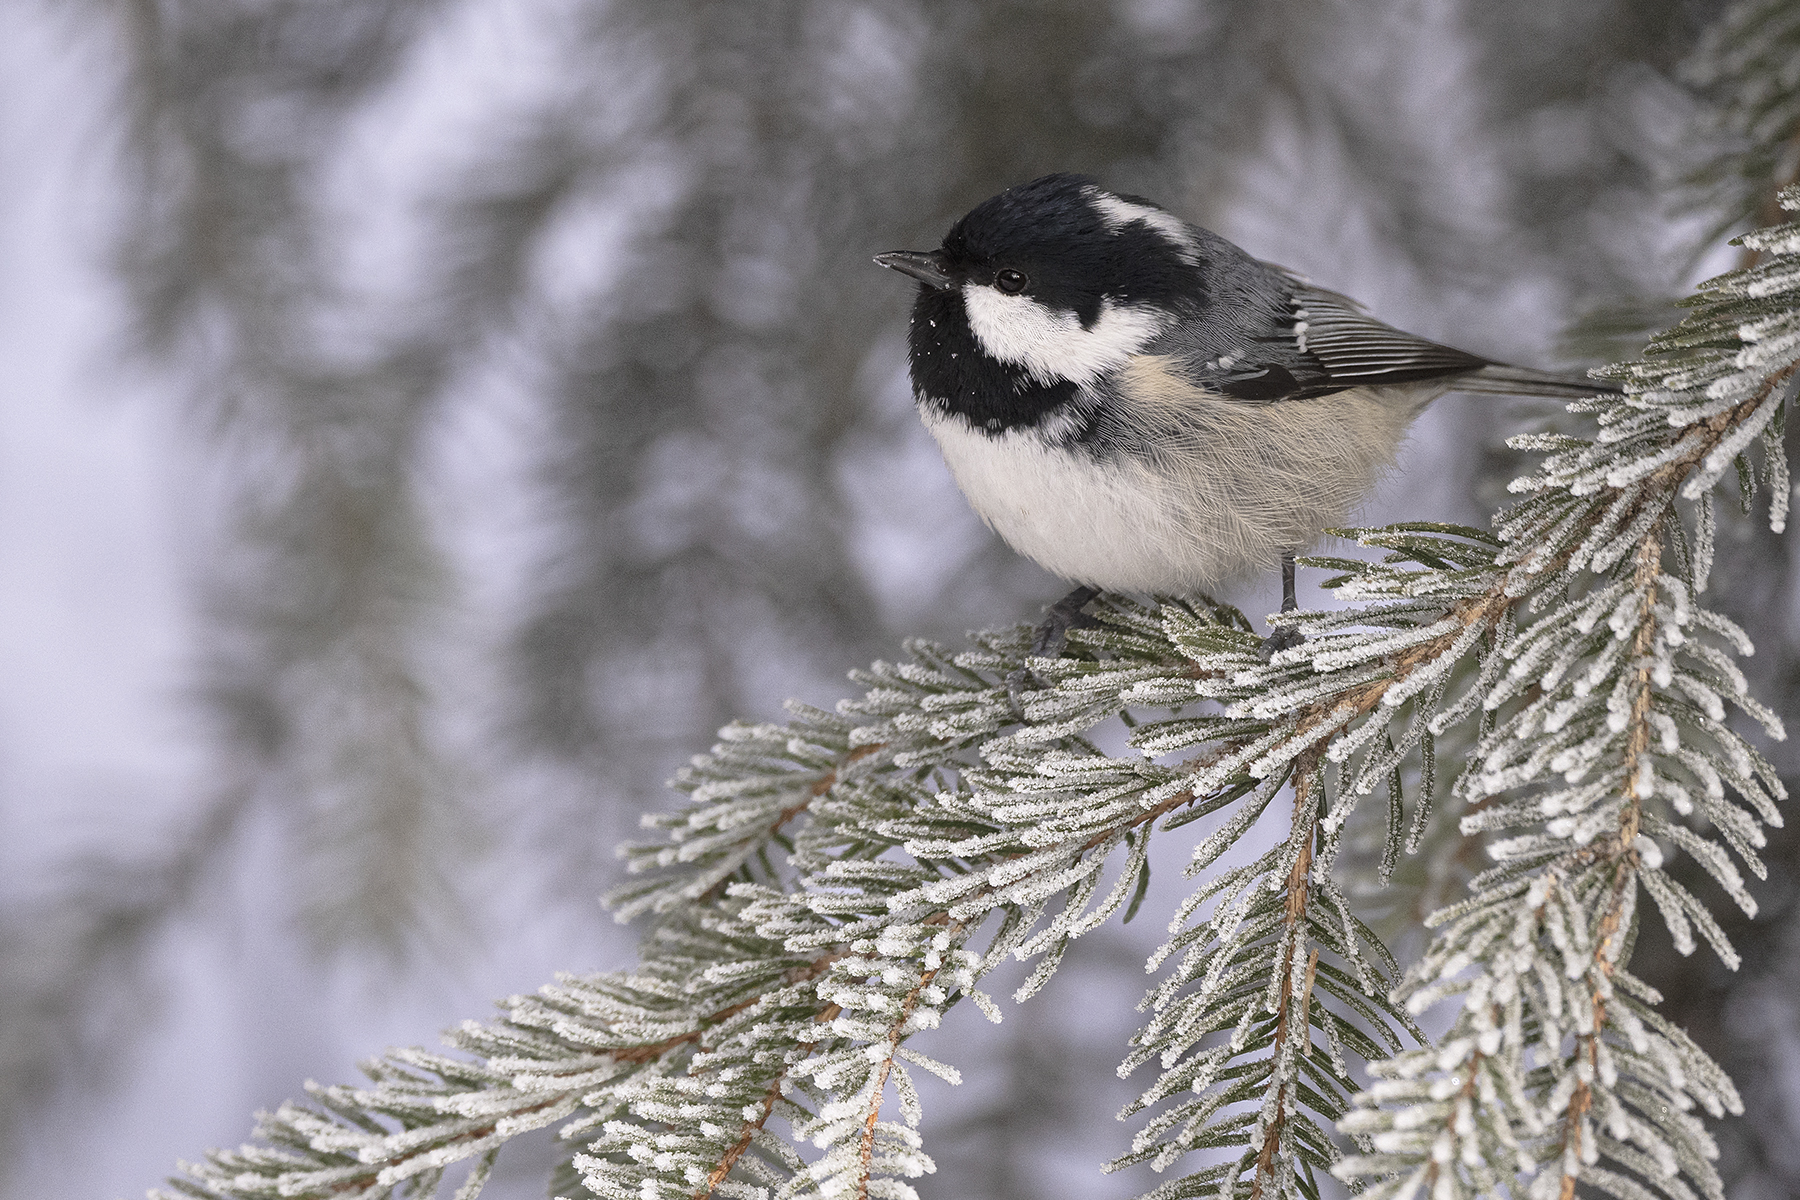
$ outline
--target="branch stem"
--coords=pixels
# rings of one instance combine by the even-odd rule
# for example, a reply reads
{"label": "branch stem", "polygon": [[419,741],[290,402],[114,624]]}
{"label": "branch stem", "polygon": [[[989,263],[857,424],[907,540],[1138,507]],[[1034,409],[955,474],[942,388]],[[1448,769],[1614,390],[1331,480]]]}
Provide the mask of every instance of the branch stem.
{"label": "branch stem", "polygon": [[[1653,738],[1649,718],[1654,692],[1652,674],[1657,628],[1656,604],[1663,546],[1662,524],[1660,520],[1637,548],[1632,581],[1641,600],[1632,647],[1633,676],[1625,755],[1626,781],[1618,829],[1609,846],[1614,876],[1609,904],[1597,928],[1590,971],[1609,979],[1615,970],[1614,942],[1622,923],[1625,898],[1635,886],[1639,855],[1635,845],[1641,827],[1643,799],[1642,762]],[[1560,1200],[1574,1200],[1579,1171],[1575,1164],[1581,1157],[1584,1124],[1593,1104],[1592,1084],[1584,1077],[1577,1084],[1565,1111]],[[1576,1053],[1588,1057],[1592,1077],[1598,1077],[1600,1040],[1607,1029],[1608,1013],[1604,991],[1590,985],[1591,1033],[1579,1036]]]}
{"label": "branch stem", "polygon": [[1284,911],[1284,945],[1282,962],[1278,975],[1280,994],[1270,1062],[1277,1088],[1273,1116],[1264,1128],[1251,1185],[1250,1200],[1261,1200],[1268,1182],[1273,1179],[1275,1160],[1298,1081],[1283,1077],[1283,1061],[1288,1057],[1290,1040],[1300,1041],[1295,1056],[1310,1050],[1310,999],[1319,957],[1317,948],[1312,949],[1305,966],[1303,980],[1295,980],[1297,954],[1303,945],[1305,913],[1310,896],[1310,874],[1318,808],[1313,794],[1317,787],[1321,752],[1313,749],[1298,758],[1294,775],[1293,827],[1290,836],[1303,839],[1287,877]]}

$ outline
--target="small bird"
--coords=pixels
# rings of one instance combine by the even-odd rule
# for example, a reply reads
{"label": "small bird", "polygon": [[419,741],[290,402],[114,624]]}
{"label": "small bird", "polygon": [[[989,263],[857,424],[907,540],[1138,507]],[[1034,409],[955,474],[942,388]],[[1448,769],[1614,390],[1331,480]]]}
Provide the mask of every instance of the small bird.
{"label": "small bird", "polygon": [[[1060,172],[1015,186],[981,203],[954,224],[937,250],[883,252],[873,261],[920,281],[909,328],[910,373],[918,410],[971,506],[1010,546],[1078,587],[1052,607],[1034,642],[1033,654],[1055,656],[1084,605],[1103,589],[1189,596],[1251,571],[1283,567],[1283,611],[1294,609],[1293,556],[1343,520],[1392,462],[1411,422],[1434,398],[1451,391],[1575,398],[1615,389],[1612,385],[1505,365],[1392,328],[1344,295],[1319,287],[1140,197],[1110,192],[1088,177]],[[1277,635],[1266,651],[1298,643],[1298,637]]]}

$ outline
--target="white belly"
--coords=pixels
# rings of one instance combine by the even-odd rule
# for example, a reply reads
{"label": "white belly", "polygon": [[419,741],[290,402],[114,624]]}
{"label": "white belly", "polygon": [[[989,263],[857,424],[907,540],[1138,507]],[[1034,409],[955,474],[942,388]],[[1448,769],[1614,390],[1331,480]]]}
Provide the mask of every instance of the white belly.
{"label": "white belly", "polygon": [[1156,458],[1121,452],[1099,460],[1081,448],[1055,448],[1030,430],[988,435],[959,417],[922,407],[921,414],[970,504],[1013,548],[1066,580],[1107,589],[1183,595],[1207,590],[1236,575],[1277,566],[1283,553],[1305,550],[1325,528],[1340,525],[1391,462],[1411,418],[1431,396],[1416,389],[1358,389],[1325,397],[1257,406],[1184,392],[1178,409],[1143,415],[1163,429],[1154,440]]}

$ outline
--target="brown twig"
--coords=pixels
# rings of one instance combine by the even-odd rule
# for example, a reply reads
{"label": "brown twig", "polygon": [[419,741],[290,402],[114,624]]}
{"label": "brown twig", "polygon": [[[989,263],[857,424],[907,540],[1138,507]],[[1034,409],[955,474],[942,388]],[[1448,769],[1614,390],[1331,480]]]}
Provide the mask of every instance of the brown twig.
{"label": "brown twig", "polygon": [[[868,1200],[875,1140],[875,1131],[887,1081],[890,1075],[904,1028],[916,1008],[923,990],[933,982],[940,968],[930,968],[923,972],[903,1001],[899,1016],[889,1029],[888,1050],[879,1072],[861,1138],[861,1169],[855,1194],[858,1200]],[[926,923],[945,925],[952,937],[964,928],[964,923],[950,918],[947,914],[932,914],[935,919],[928,919]]]}
{"label": "brown twig", "polygon": [[[754,1118],[746,1120],[739,1137],[721,1158],[702,1187],[694,1193],[692,1200],[706,1200],[727,1177],[737,1162],[753,1142],[756,1133],[762,1129],[773,1112],[787,1074],[785,1067],[772,1079],[764,1097],[760,1113]],[[839,1005],[831,1003],[814,1016],[815,1023],[825,1023],[831,1021],[842,1011]],[[816,1041],[797,1045],[797,1055],[802,1058],[816,1047]]]}
{"label": "brown twig", "polygon": [[[1614,872],[1611,901],[1597,929],[1591,968],[1609,979],[1616,968],[1610,950],[1622,924],[1625,897],[1634,883],[1638,857],[1635,845],[1642,819],[1641,762],[1650,745],[1652,731],[1648,718],[1653,698],[1652,657],[1657,629],[1655,607],[1663,544],[1660,522],[1637,548],[1632,583],[1643,598],[1632,646],[1633,671],[1631,704],[1627,725],[1625,803],[1610,849]],[[1593,1104],[1592,1085],[1585,1079],[1578,1081],[1565,1112],[1560,1200],[1574,1200],[1578,1174],[1566,1166],[1569,1156],[1580,1157],[1583,1124]],[[1600,988],[1591,987],[1592,1031],[1578,1038],[1577,1054],[1585,1054],[1597,1078],[1599,1049],[1608,1019],[1606,1000]]]}
{"label": "brown twig", "polygon": [[[1309,880],[1316,823],[1311,821],[1286,881],[1283,963],[1280,969],[1281,987],[1271,1058],[1272,1070],[1277,1070],[1289,1039],[1296,1036],[1310,1045],[1310,998],[1318,961],[1318,949],[1313,949],[1307,963],[1301,990],[1298,1021],[1293,1019],[1292,977],[1296,966],[1295,953],[1310,894]],[[1250,1200],[1262,1200],[1266,1181],[1270,1178],[1286,1121],[1289,1083],[1279,1083],[1274,1116],[1264,1131],[1251,1183]],[[1309,750],[1297,758],[1294,775],[1294,826],[1307,819],[1309,799],[1316,782],[1322,750]]]}
{"label": "brown twig", "polygon": [[693,1200],[707,1200],[720,1183],[724,1181],[739,1159],[752,1143],[756,1132],[762,1128],[771,1114],[780,1093],[785,1076],[784,1071],[772,1081],[764,1097],[760,1114],[752,1120],[747,1120],[738,1140],[730,1147],[699,1190],[694,1193]]}

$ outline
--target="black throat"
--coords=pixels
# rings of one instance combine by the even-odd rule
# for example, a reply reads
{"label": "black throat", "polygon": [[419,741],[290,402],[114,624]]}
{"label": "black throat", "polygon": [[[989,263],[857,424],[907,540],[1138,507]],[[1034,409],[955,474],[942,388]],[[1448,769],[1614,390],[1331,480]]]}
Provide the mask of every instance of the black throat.
{"label": "black throat", "polygon": [[1045,385],[1021,368],[998,361],[983,350],[971,329],[960,290],[921,286],[913,311],[909,333],[909,358],[912,381],[919,403],[963,417],[979,430],[995,435],[1019,429],[1037,428],[1055,415],[1075,413],[1076,385],[1067,380]]}

